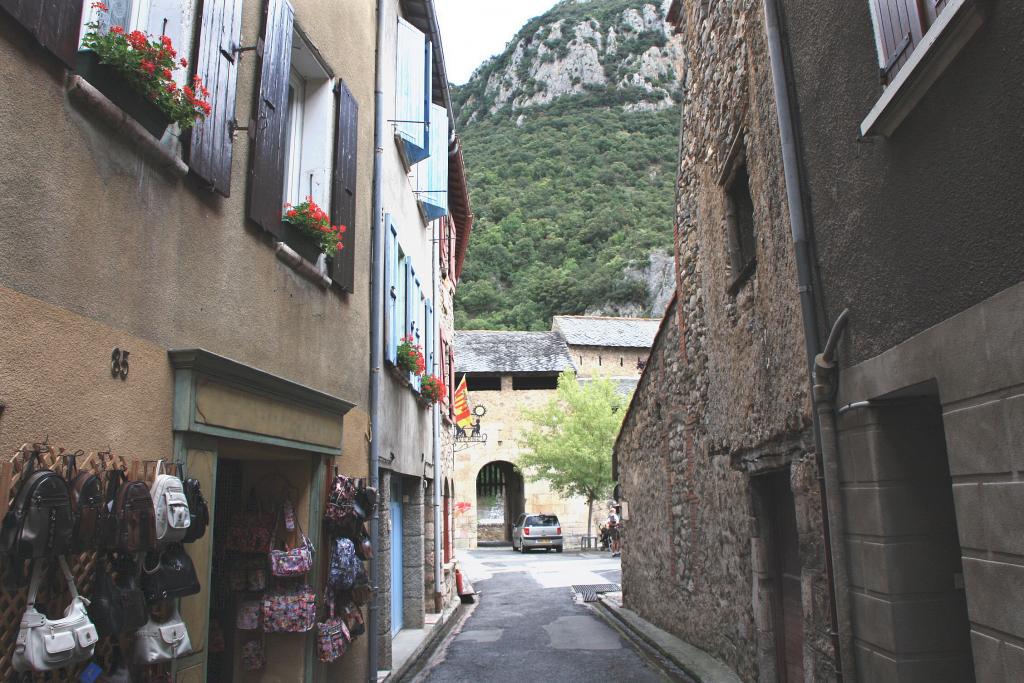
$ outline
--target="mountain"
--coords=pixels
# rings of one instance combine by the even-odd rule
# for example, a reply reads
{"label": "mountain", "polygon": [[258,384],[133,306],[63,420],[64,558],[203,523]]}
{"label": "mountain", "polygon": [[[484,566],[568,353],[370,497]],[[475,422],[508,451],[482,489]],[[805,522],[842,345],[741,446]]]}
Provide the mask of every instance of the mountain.
{"label": "mountain", "polygon": [[661,315],[672,291],[671,264],[675,172],[678,150],[681,46],[663,21],[668,4],[632,0],[565,0],[527,23],[500,54],[481,65],[466,84],[452,90],[462,138],[476,222],[457,296],[456,323],[460,329],[548,329],[553,314]]}

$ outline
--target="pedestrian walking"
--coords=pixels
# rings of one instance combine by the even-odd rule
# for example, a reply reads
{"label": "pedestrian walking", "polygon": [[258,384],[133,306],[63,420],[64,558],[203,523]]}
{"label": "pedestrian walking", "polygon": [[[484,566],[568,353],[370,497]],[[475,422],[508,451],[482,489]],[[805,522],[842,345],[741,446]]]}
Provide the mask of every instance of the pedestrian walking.
{"label": "pedestrian walking", "polygon": [[608,532],[611,542],[612,557],[619,557],[621,554],[621,520],[614,507],[610,507],[607,523]]}

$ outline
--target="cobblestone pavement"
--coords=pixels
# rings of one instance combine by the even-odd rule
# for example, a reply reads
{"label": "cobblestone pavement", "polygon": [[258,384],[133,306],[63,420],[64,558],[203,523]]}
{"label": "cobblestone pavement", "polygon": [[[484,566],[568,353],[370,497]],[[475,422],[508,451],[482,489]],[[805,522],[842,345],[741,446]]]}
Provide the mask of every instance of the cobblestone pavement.
{"label": "cobblestone pavement", "polygon": [[619,561],[604,553],[533,553],[522,555],[503,547],[458,552],[464,570],[480,594],[478,606],[444,647],[440,648],[422,673],[415,680],[419,683],[471,682],[518,683],[602,681],[659,682],[668,680],[624,639],[588,608],[574,601],[571,585],[617,583],[620,579]]}

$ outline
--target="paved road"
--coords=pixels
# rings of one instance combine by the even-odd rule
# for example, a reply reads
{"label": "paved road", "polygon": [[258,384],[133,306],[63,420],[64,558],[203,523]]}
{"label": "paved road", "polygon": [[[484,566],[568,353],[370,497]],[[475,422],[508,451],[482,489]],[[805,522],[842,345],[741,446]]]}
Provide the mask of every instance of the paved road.
{"label": "paved road", "polygon": [[547,553],[535,551],[524,556],[507,548],[490,548],[459,552],[460,563],[480,595],[479,603],[453,638],[437,652],[425,670],[414,680],[418,683],[522,683],[599,681],[606,683],[622,681],[662,683],[668,680],[615,631],[588,608],[574,602],[570,586],[574,584],[620,583],[619,561],[605,554]]}

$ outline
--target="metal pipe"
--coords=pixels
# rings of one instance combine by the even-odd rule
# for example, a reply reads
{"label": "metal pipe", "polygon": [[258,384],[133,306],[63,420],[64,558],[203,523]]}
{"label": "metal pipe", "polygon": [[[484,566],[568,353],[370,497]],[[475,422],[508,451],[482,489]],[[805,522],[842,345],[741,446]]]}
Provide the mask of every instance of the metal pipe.
{"label": "metal pipe", "polygon": [[[439,614],[443,609],[442,582],[442,545],[443,521],[441,517],[442,468],[441,463],[440,422],[440,407],[436,402],[432,408],[433,438],[434,485],[434,594],[435,608]],[[439,374],[437,370],[438,348],[440,336],[441,307],[438,297],[439,259],[440,255],[438,227],[440,221],[433,221],[432,226],[432,280],[434,313],[432,322],[433,362],[430,372]]]}
{"label": "metal pipe", "polygon": [[[819,325],[813,284],[814,276],[813,251],[807,228],[796,124],[792,112],[789,83],[783,42],[779,0],[764,0],[765,21],[775,102],[778,119],[788,206],[795,254],[806,351],[815,403],[814,428],[822,505],[826,512],[823,522],[826,568],[830,593],[830,613],[837,680],[856,681],[848,592],[848,581],[838,483],[837,448],[832,397],[825,404],[819,403],[815,360],[819,346]],[[828,350],[833,354],[837,337],[830,334]]]}
{"label": "metal pipe", "polygon": [[[384,63],[383,54],[385,37],[384,0],[377,0],[377,27],[375,60],[374,129],[374,160],[372,190],[372,218],[373,232],[371,261],[369,403],[370,414],[369,473],[370,485],[379,490],[379,442],[381,407],[380,388],[383,357],[383,300],[385,233],[383,222],[383,141],[384,130],[383,83]],[[379,507],[370,518],[370,536],[375,556],[370,562],[370,582],[373,592],[368,615],[368,683],[376,683],[379,666],[379,628],[380,530]]]}

